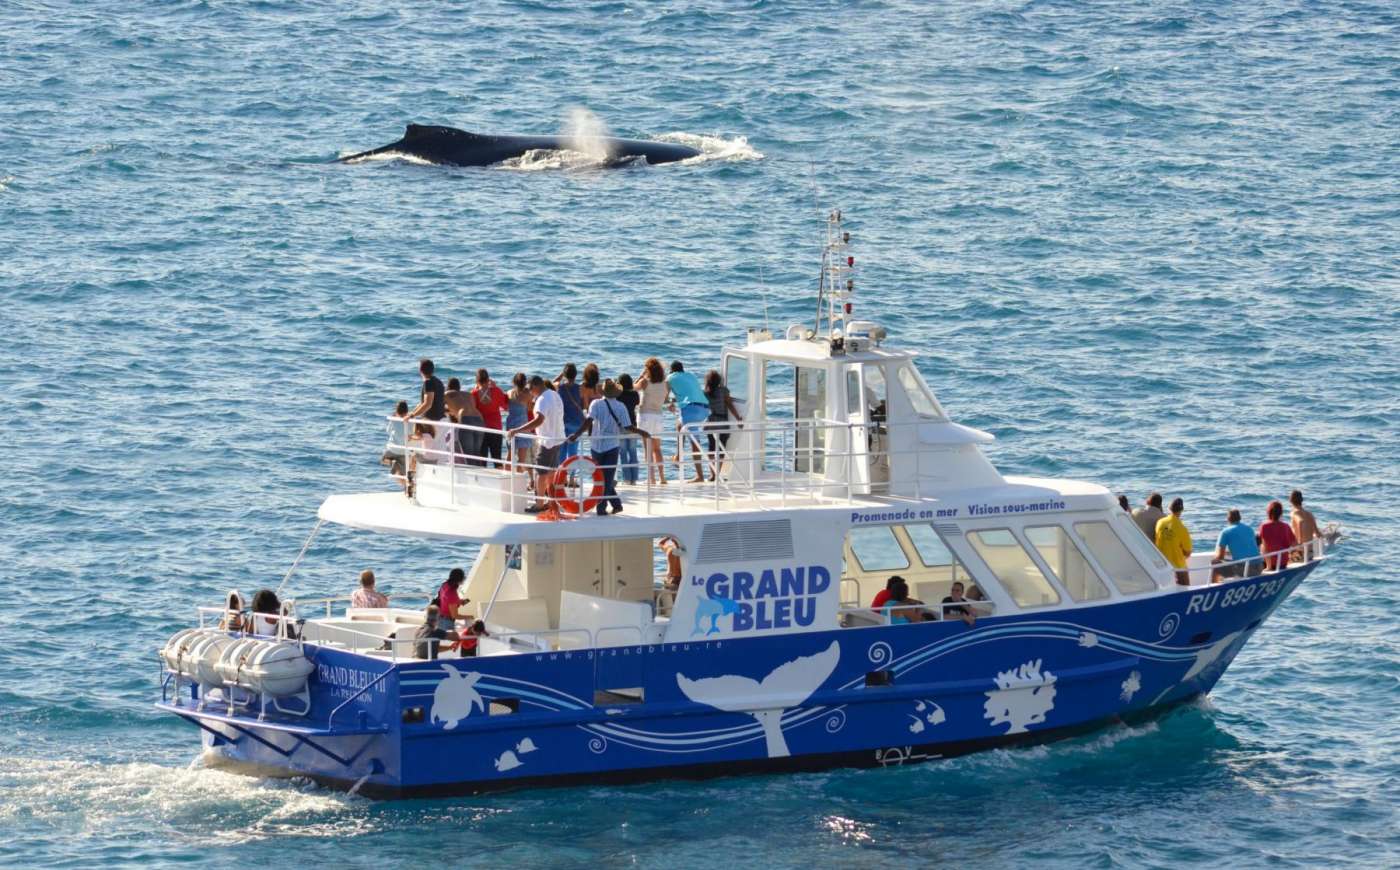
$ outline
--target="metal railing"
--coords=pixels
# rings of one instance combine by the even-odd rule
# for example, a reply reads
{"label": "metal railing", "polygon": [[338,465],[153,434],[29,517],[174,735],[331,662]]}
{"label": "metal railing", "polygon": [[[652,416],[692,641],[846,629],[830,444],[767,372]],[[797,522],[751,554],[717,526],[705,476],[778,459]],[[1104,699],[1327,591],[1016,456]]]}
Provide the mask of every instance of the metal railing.
{"label": "metal railing", "polygon": [[[773,499],[785,506],[789,499],[854,501],[857,497],[871,495],[918,500],[923,495],[923,463],[928,452],[915,433],[913,446],[899,451],[887,448],[892,433],[948,421],[931,418],[892,424],[847,422],[816,418],[696,423],[670,429],[656,437],[662,448],[662,477],[668,464],[676,467],[675,484],[654,484],[648,471],[656,467],[648,455],[645,438],[629,433],[605,436],[612,442],[636,441],[638,461],[614,465],[620,494],[635,505],[638,494],[644,511],[649,512],[658,504],[687,504],[701,498],[714,502]],[[419,497],[424,475],[417,473],[425,466],[454,468],[446,488],[449,505],[463,504],[465,494],[477,492],[504,499],[509,512],[518,512],[539,496],[500,485],[519,474],[539,478],[541,473],[553,473],[556,468],[523,460],[513,441],[523,439],[538,447],[546,440],[534,432],[506,438],[501,460],[456,452],[457,432],[503,435],[501,430],[443,420],[388,417],[406,433],[423,424],[450,433],[432,446],[406,439],[404,446],[389,445],[390,449],[402,451],[407,474],[394,477]],[[913,455],[913,466],[901,469],[898,483],[889,472],[893,461]],[[589,455],[594,435],[579,437],[579,455]],[[692,479],[697,448],[705,480]],[[736,451],[731,441],[741,436],[750,448]],[[623,483],[624,470],[636,472],[637,483]],[[456,469],[469,469],[472,475],[459,481]],[[902,496],[894,492],[898,485],[911,490]],[[714,436],[714,450],[708,446],[708,436]],[[720,437],[730,436],[729,446]]]}

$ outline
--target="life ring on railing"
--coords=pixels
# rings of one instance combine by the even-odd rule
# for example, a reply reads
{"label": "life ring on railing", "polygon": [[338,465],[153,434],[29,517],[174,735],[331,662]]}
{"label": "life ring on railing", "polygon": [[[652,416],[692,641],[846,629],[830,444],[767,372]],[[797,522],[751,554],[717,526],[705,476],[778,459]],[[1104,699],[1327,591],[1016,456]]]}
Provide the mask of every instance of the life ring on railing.
{"label": "life ring on railing", "polygon": [[[554,471],[550,479],[548,492],[554,503],[562,514],[576,517],[595,509],[603,497],[604,479],[602,469],[590,459],[578,454],[569,458]],[[583,481],[590,476],[592,484],[587,496],[580,499],[570,497],[570,490],[579,491],[583,490]],[[576,476],[578,481],[571,486],[571,480]]]}

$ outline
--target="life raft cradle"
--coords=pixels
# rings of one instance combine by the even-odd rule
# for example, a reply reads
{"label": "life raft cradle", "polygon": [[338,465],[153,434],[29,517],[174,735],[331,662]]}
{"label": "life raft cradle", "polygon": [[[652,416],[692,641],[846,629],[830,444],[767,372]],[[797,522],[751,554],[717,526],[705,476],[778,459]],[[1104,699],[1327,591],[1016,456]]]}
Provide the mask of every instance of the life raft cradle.
{"label": "life raft cradle", "polygon": [[[353,724],[336,724],[336,716],[348,705],[383,681],[393,670],[387,669],[332,709],[323,727],[311,724],[266,719],[266,709],[257,720],[235,714],[231,706],[227,714],[205,708],[199,683],[191,683],[192,701],[198,701],[198,705],[188,706],[179,702],[180,673],[162,667],[162,699],[155,707],[191,722],[211,736],[214,746],[221,742],[234,743],[246,737],[285,757],[290,757],[304,745],[349,769],[374,742],[374,738],[391,730],[387,724],[369,722],[366,712],[360,710]],[[363,735],[365,740],[354,753],[344,756],[317,741]],[[274,732],[291,738],[293,742],[288,748],[258,732]],[[371,759],[367,774],[383,773],[383,764],[377,759]],[[231,729],[236,736],[231,736],[225,729]]]}

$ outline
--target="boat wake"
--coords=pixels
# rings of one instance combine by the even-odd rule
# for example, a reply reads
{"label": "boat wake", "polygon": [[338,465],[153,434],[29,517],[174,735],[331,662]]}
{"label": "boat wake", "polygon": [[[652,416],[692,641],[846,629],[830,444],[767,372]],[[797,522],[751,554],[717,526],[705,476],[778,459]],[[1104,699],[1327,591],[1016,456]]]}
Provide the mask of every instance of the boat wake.
{"label": "boat wake", "polygon": [[9,757],[0,759],[0,784],[8,798],[0,804],[0,829],[14,831],[23,839],[26,828],[72,831],[78,841],[99,833],[104,840],[142,841],[157,827],[185,840],[208,844],[230,845],[280,836],[353,836],[370,830],[366,816],[367,800],[323,789],[304,779],[260,779],[200,766],[168,767],[146,762],[113,763]]}

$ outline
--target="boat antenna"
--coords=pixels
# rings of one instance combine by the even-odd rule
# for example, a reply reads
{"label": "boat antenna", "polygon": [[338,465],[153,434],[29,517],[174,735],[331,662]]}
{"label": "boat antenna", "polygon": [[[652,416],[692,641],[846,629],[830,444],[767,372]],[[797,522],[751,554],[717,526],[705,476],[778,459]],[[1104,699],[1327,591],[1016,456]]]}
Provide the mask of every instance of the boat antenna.
{"label": "boat antenna", "polygon": [[762,263],[757,263],[760,281],[760,290],[763,303],[764,313],[764,331],[771,333],[769,322],[769,314],[765,280]]}
{"label": "boat antenna", "polygon": [[819,285],[815,334],[819,336],[823,334],[823,302],[827,303],[825,336],[836,347],[838,342],[844,345],[846,316],[851,312],[851,299],[854,293],[854,257],[847,253],[850,243],[850,234],[843,229],[843,215],[839,209],[834,209],[827,215],[827,238],[823,251],[821,275]]}

